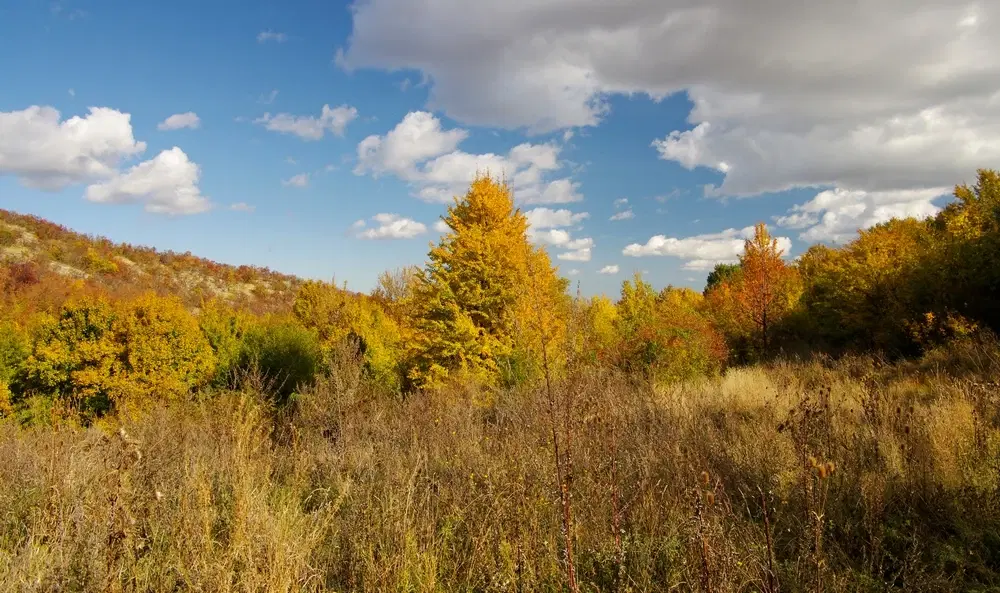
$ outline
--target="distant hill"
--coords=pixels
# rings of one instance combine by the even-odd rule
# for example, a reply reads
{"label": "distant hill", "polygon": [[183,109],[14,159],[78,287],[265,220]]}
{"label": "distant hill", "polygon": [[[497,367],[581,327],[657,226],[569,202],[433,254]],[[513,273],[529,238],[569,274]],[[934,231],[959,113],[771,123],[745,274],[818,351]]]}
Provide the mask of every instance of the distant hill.
{"label": "distant hill", "polygon": [[197,307],[203,298],[216,298],[260,312],[287,310],[304,279],[255,266],[235,266],[219,263],[187,253],[178,253],[122,243],[115,243],[105,238],[85,235],[38,217],[0,209],[0,265],[20,267],[22,272],[47,276],[53,275],[94,285],[113,293],[131,293],[151,290],[161,294],[176,294],[190,306]]}

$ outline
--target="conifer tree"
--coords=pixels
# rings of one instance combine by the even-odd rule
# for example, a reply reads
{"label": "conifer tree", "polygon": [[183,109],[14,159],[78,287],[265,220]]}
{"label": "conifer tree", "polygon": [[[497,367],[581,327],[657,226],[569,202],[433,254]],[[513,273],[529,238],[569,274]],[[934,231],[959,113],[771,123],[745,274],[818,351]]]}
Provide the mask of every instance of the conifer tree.
{"label": "conifer tree", "polygon": [[[527,241],[527,218],[514,204],[509,185],[486,176],[478,176],[464,197],[455,199],[444,220],[450,230],[430,252],[428,265],[417,276],[411,309],[414,319],[410,378],[417,387],[437,387],[450,373],[465,373],[485,384],[496,384],[504,367],[521,355],[531,357],[545,343],[549,348],[556,344],[560,326],[555,310],[561,306],[566,284],[557,275],[546,253]],[[538,334],[539,330],[546,334],[544,342]]]}

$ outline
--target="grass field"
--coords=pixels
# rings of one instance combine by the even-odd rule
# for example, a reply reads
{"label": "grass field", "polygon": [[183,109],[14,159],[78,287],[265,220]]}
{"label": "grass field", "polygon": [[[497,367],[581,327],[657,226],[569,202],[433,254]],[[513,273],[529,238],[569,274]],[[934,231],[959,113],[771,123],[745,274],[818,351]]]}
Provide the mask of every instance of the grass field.
{"label": "grass field", "polygon": [[[1000,591],[1000,404],[992,378],[1000,368],[995,346],[934,352],[918,362],[887,366],[869,358],[731,369],[722,377],[654,391],[599,369],[582,372],[546,391],[488,393],[469,389],[400,400],[372,392],[359,382],[357,368],[347,364],[282,411],[273,410],[249,387],[81,429],[63,424],[25,428],[8,419],[0,423],[0,591],[568,591],[570,570],[582,591]],[[572,556],[566,553],[563,525],[570,525]]]}

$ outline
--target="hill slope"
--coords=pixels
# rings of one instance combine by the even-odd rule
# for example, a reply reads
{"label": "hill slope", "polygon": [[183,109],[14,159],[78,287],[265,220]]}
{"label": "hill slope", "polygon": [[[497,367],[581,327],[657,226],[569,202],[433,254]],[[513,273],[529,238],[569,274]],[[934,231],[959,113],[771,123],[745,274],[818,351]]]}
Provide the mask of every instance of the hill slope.
{"label": "hill slope", "polygon": [[233,266],[219,263],[187,253],[178,253],[122,243],[115,243],[105,238],[85,235],[38,217],[0,209],[0,263],[7,267],[16,266],[21,274],[78,280],[113,293],[129,293],[152,290],[158,293],[179,295],[188,306],[197,306],[203,298],[213,297],[260,312],[286,310],[304,279],[255,266]]}

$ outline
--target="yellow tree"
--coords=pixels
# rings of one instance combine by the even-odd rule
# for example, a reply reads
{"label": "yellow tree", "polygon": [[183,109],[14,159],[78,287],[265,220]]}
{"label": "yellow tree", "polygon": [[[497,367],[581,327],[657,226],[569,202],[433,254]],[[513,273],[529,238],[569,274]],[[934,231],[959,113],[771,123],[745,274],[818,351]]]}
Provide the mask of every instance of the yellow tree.
{"label": "yellow tree", "polygon": [[768,351],[770,334],[774,325],[791,310],[797,298],[794,282],[794,271],[782,261],[783,250],[779,248],[777,239],[771,237],[764,223],[758,223],[755,227],[754,237],[745,241],[744,254],[740,256],[740,280],[735,295],[740,313],[760,337],[760,343],[764,352]]}
{"label": "yellow tree", "polygon": [[555,311],[564,304],[565,283],[557,275],[546,253],[527,241],[527,218],[515,207],[509,185],[486,176],[478,176],[464,197],[455,199],[444,220],[450,230],[430,252],[428,265],[417,274],[410,308],[414,329],[409,377],[417,387],[436,387],[451,373],[465,373],[486,384],[496,383],[505,365],[519,363],[519,357],[533,358],[544,342],[547,354],[559,341],[565,326]]}

